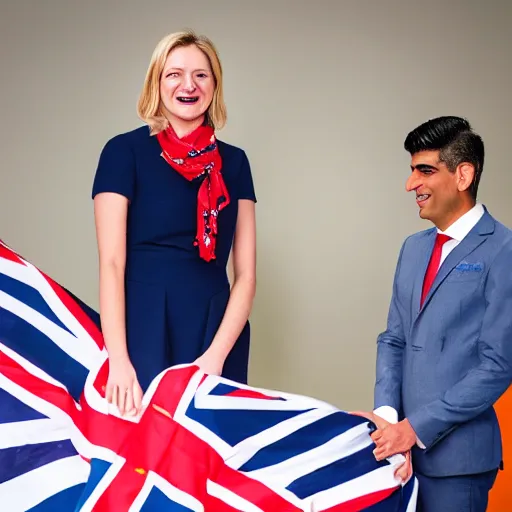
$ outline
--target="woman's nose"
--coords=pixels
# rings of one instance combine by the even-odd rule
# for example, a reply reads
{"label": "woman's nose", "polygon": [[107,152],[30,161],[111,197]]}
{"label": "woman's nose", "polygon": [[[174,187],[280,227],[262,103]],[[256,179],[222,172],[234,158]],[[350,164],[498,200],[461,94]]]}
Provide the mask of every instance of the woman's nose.
{"label": "woman's nose", "polygon": [[186,75],[184,76],[183,85],[183,89],[184,89],[189,92],[194,90],[195,88],[195,83],[193,77],[190,75]]}

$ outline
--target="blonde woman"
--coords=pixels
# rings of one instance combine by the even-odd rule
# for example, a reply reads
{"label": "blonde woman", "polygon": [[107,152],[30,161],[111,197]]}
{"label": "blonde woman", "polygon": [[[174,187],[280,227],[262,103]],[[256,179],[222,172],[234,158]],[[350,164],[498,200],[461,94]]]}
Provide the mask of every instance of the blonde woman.
{"label": "blonde woman", "polygon": [[[102,328],[110,360],[106,396],[123,413],[138,413],[143,392],[154,377],[170,365],[195,362],[206,373],[224,376],[243,383],[247,381],[250,329],[248,320],[255,292],[255,204],[256,200],[249,162],[243,150],[218,140],[215,134],[226,122],[220,59],[211,41],[188,31],[168,35],[159,42],[153,53],[138,105],[138,113],[145,126],[111,138],[102,150],[93,185],[94,206],[100,268],[100,308]],[[230,290],[227,273],[227,261],[233,250],[234,280]]]}

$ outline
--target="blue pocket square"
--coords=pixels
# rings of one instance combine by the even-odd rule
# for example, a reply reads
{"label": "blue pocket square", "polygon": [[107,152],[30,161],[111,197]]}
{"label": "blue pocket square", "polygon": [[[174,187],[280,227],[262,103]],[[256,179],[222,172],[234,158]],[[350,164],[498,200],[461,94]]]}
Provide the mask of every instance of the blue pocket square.
{"label": "blue pocket square", "polygon": [[475,263],[471,263],[461,262],[454,269],[460,272],[482,272],[484,268],[483,264],[479,262]]}

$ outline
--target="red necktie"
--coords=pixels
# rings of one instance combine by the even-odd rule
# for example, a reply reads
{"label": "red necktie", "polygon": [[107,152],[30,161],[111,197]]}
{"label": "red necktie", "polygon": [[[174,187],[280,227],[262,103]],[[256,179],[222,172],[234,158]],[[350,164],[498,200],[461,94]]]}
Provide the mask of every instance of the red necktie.
{"label": "red necktie", "polygon": [[425,276],[422,293],[421,302],[421,306],[423,306],[424,301],[433,283],[439,268],[443,245],[452,238],[443,234],[438,233],[436,239],[431,257]]}

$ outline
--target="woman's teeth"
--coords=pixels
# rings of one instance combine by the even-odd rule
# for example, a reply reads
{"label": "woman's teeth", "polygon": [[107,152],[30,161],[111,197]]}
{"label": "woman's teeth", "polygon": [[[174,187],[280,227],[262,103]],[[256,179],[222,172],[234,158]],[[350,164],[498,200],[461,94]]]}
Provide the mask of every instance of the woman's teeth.
{"label": "woman's teeth", "polygon": [[177,100],[183,103],[194,103],[198,101],[198,97],[177,97]]}

